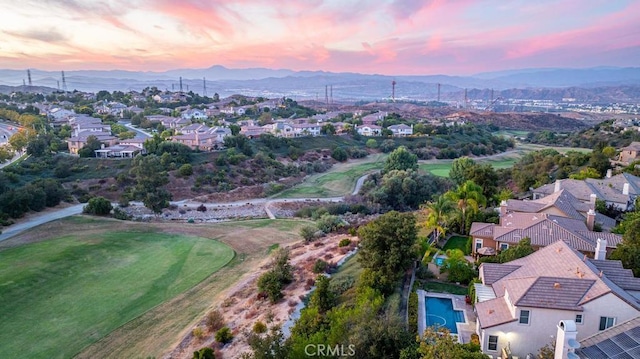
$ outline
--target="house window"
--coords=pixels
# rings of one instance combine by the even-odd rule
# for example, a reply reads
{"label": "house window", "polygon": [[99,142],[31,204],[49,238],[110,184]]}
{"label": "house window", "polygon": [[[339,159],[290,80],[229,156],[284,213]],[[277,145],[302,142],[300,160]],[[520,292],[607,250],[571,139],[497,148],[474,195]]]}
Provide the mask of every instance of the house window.
{"label": "house window", "polygon": [[503,251],[509,248],[509,244],[507,243],[500,243],[500,250]]}
{"label": "house window", "polygon": [[477,239],[475,239],[475,250],[477,253],[477,250],[481,248],[483,244],[483,240],[479,238]]}
{"label": "house window", "polygon": [[575,318],[575,323],[578,324],[582,324],[583,322],[583,315],[581,314],[577,314]]}
{"label": "house window", "polygon": [[488,342],[488,350],[491,351],[497,351],[498,341],[498,336],[489,335]]}
{"label": "house window", "polygon": [[520,312],[519,323],[522,324],[529,324],[530,316],[530,311],[528,310],[521,310]]}
{"label": "house window", "polygon": [[611,317],[600,317],[599,331],[600,330],[604,330],[611,327],[615,325],[615,318]]}

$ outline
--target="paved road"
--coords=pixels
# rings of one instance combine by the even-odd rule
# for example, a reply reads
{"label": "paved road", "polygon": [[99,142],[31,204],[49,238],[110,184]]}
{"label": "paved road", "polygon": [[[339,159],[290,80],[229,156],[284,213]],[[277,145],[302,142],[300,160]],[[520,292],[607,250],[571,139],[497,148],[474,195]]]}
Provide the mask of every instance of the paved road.
{"label": "paved road", "polygon": [[13,225],[7,228],[2,228],[2,234],[0,234],[0,241],[4,240],[39,225],[52,221],[70,216],[80,214],[85,204],[80,204],[69,207],[53,211],[36,216],[27,222],[25,222]]}

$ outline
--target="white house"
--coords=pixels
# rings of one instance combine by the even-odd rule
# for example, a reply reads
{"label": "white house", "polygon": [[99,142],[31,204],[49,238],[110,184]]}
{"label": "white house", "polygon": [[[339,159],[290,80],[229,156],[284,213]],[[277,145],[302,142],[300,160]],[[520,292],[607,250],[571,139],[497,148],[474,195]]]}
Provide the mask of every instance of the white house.
{"label": "white house", "polygon": [[357,126],[357,131],[360,135],[368,137],[379,136],[381,136],[382,132],[382,128],[383,127],[371,124],[369,125],[365,125]]}
{"label": "white house", "polygon": [[477,295],[475,308],[477,315],[476,330],[479,336],[482,352],[500,358],[506,353],[523,358],[550,343],[557,332],[557,324],[563,320],[574,320],[578,328],[577,341],[636,317],[640,314],[640,278],[635,278],[630,270],[623,269],[619,261],[605,260],[606,240],[599,240],[594,260],[573,249],[563,241],[558,241],[539,250],[530,255],[504,264],[484,263],[480,266],[480,278],[482,282],[474,285]]}
{"label": "white house", "polygon": [[192,119],[200,120],[205,119],[207,118],[207,114],[203,110],[197,109],[190,109],[183,111],[181,114],[181,118],[188,120],[194,120]]}
{"label": "white house", "polygon": [[295,124],[291,125],[294,131],[294,137],[311,136],[319,136],[321,132],[321,125],[317,124],[304,123],[302,124]]}
{"label": "white house", "polygon": [[69,110],[62,108],[54,108],[50,110],[49,109],[48,116],[50,117],[54,119],[54,120],[58,120],[66,118],[70,116],[75,115],[75,111]]}
{"label": "white house", "polygon": [[404,137],[413,135],[413,124],[412,126],[408,126],[404,124],[400,124],[398,125],[394,125],[388,126],[388,129],[392,132],[394,137]]}

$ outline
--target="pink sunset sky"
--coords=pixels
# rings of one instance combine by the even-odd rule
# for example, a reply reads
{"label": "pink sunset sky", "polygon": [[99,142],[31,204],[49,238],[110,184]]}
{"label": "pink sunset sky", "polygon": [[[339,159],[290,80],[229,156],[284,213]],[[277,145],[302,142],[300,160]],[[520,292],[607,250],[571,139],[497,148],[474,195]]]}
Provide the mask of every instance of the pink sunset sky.
{"label": "pink sunset sky", "polygon": [[113,69],[159,71],[180,68],[202,68],[218,65],[234,68],[262,67],[281,69],[373,73],[392,75],[435,74],[465,75],[486,71],[540,67],[640,66],[640,1],[632,0],[440,0],[236,0],[102,0],[0,0],[0,68],[9,69],[33,68],[47,70]]}

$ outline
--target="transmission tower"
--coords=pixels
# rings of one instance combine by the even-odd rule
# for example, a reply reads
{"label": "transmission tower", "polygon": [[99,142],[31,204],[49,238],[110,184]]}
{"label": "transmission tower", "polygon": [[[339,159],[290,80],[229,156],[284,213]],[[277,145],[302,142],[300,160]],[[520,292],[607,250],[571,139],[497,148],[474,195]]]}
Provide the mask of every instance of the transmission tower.
{"label": "transmission tower", "polygon": [[181,93],[183,92],[183,88],[182,77],[179,77],[179,89]]}
{"label": "transmission tower", "polygon": [[325,102],[328,106],[329,102],[328,87],[329,86],[325,85]]}
{"label": "transmission tower", "polygon": [[207,95],[206,83],[206,79],[207,78],[203,77],[203,96],[206,97]]}
{"label": "transmission tower", "polygon": [[465,88],[464,91],[464,109],[467,109],[468,105],[468,99],[467,88]]}
{"label": "transmission tower", "polygon": [[396,82],[394,79],[392,82],[392,101],[395,102],[395,90]]}
{"label": "transmission tower", "polygon": [[63,91],[67,92],[67,87],[66,80],[65,76],[64,71],[61,71],[62,79],[62,87]]}
{"label": "transmission tower", "polygon": [[439,82],[437,85],[437,101],[440,102],[441,86],[441,85]]}
{"label": "transmission tower", "polygon": [[27,69],[28,82],[29,86],[32,86],[32,82],[31,73],[29,69]]}

